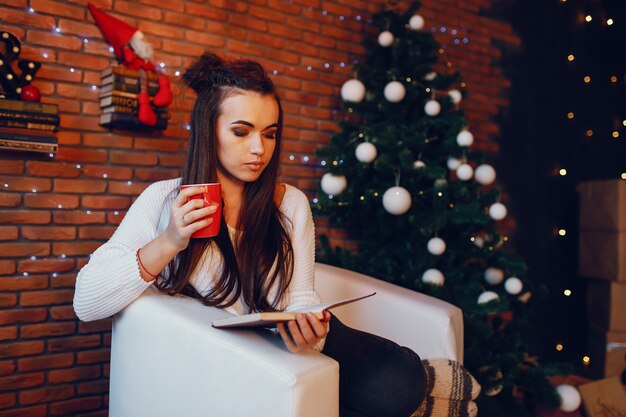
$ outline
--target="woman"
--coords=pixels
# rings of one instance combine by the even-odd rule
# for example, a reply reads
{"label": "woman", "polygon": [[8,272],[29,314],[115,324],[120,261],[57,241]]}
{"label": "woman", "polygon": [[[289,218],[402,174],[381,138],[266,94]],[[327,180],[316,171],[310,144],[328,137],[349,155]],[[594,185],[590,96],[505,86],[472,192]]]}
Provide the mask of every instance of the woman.
{"label": "woman", "polygon": [[[157,182],[149,187],[139,196],[110,240],[96,251],[77,277],[74,307],[79,318],[86,321],[100,319],[113,315],[137,298],[151,284],[170,294],[185,293],[193,295],[208,305],[219,307],[238,315],[256,311],[289,310],[320,302],[314,287],[314,227],[308,200],[302,192],[291,186],[277,183],[282,124],[282,109],[273,84],[259,63],[245,60],[228,61],[206,53],[183,74],[183,81],[198,93],[192,114],[189,148],[182,178]],[[293,353],[312,348],[335,358],[340,364],[341,416],[409,416],[421,405],[426,394],[426,379],[420,358],[413,352],[387,340],[346,327],[330,314],[321,321],[314,316],[298,314],[298,319],[277,327],[287,349]],[[204,191],[202,187],[179,188],[181,184],[196,184],[219,182],[222,188],[223,214],[219,233],[215,238],[191,239],[191,234],[213,221],[207,216],[216,211],[216,203],[204,208],[204,201],[189,198]]]}

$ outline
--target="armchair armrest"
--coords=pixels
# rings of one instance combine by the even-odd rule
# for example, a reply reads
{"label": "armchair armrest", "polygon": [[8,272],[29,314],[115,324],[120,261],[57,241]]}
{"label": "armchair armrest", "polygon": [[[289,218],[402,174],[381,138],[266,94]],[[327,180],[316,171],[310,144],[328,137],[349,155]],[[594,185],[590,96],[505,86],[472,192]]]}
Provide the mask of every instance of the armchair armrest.
{"label": "armchair armrest", "polygon": [[210,327],[213,319],[226,317],[230,314],[220,309],[203,306],[199,301],[183,296],[168,297],[151,287],[139,298],[114,318],[111,355],[110,388],[110,417],[138,416],[165,417],[177,416],[197,417],[210,415],[300,417],[338,416],[338,364],[332,359],[313,351],[295,355],[288,352],[279,337],[262,330],[252,331],[221,330]]}
{"label": "armchair armrest", "polygon": [[377,292],[376,296],[334,309],[333,313],[346,325],[387,338],[401,345],[409,347],[423,358],[445,357],[463,363],[463,319],[462,312],[459,308],[439,299],[358,273],[328,265],[317,263],[315,267],[316,271],[316,289],[324,302],[357,296],[373,291]]}

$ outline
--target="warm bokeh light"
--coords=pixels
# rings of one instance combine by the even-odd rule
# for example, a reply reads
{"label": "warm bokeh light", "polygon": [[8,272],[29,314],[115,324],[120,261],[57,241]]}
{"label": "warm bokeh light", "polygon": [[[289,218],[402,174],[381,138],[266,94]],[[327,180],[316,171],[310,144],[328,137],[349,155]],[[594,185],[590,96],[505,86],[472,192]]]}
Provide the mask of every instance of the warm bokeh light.
{"label": "warm bokeh light", "polygon": [[572,119],[574,118],[574,114],[573,112],[569,112],[567,115],[568,119]]}
{"label": "warm bokeh light", "polygon": [[591,15],[587,15],[585,18],[586,22],[590,22],[592,21],[592,17]]}
{"label": "warm bokeh light", "polygon": [[564,295],[569,297],[570,295],[571,297],[572,291],[568,289],[567,289],[565,290],[564,291]]}
{"label": "warm bokeh light", "polygon": [[586,131],[586,135],[590,137],[593,136],[593,132],[591,129]]}
{"label": "warm bokeh light", "polygon": [[567,60],[571,62],[575,60],[575,56],[573,54],[569,54],[571,55],[568,55]]}
{"label": "warm bokeh light", "polygon": [[614,131],[612,134],[613,139],[614,138],[618,138],[620,135],[618,131]]}
{"label": "warm bokeh light", "polygon": [[559,229],[558,234],[561,236],[565,236],[566,234],[566,230],[564,229]]}
{"label": "warm bokeh light", "polygon": [[562,351],[564,347],[561,343],[558,343],[556,346],[556,350],[558,351]]}
{"label": "warm bokeh light", "polygon": [[613,19],[609,18],[609,20],[608,18],[606,22],[609,26],[613,25],[614,22]]}
{"label": "warm bokeh light", "polygon": [[583,364],[586,366],[590,364],[590,360],[591,361],[589,356],[584,356],[582,360]]}
{"label": "warm bokeh light", "polygon": [[567,174],[567,170],[563,168],[559,170],[559,174],[562,176],[566,176]]}
{"label": "warm bokeh light", "polygon": [[611,77],[611,82],[615,83],[617,82],[617,78],[615,75]]}
{"label": "warm bokeh light", "polygon": [[587,76],[584,77],[584,81],[585,83],[589,83],[591,81],[591,77],[587,75]]}

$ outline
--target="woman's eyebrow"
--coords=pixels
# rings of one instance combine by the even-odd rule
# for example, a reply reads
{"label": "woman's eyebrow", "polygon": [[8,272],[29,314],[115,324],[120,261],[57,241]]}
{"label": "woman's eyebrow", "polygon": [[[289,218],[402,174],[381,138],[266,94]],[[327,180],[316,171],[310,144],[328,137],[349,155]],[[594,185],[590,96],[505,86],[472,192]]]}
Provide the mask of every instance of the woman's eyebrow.
{"label": "woman's eyebrow", "polygon": [[[231,125],[238,124],[242,124],[250,127],[252,128],[256,127],[251,123],[244,120],[238,120],[233,122],[232,121]],[[265,130],[276,127],[279,125],[276,122],[265,127],[263,130]]]}

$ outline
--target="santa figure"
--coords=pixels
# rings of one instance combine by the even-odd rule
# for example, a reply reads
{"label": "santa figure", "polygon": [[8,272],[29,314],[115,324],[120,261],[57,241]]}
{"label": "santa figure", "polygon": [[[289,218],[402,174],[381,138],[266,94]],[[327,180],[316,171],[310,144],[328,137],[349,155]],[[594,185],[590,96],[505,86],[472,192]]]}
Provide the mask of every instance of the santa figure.
{"label": "santa figure", "polygon": [[[141,75],[140,80],[142,89],[138,96],[139,109],[138,114],[139,121],[150,126],[157,124],[157,117],[150,105],[150,101],[147,91],[147,79],[145,72],[158,72],[151,61],[153,54],[152,45],[146,41],[142,32],[120,20],[105,13],[89,2],[88,7],[96,23],[106,40],[113,48],[116,57],[122,66],[134,70],[139,70]],[[162,74],[158,79],[159,90],[152,100],[153,105],[159,107],[166,107],[171,103],[173,98],[168,77]]]}

